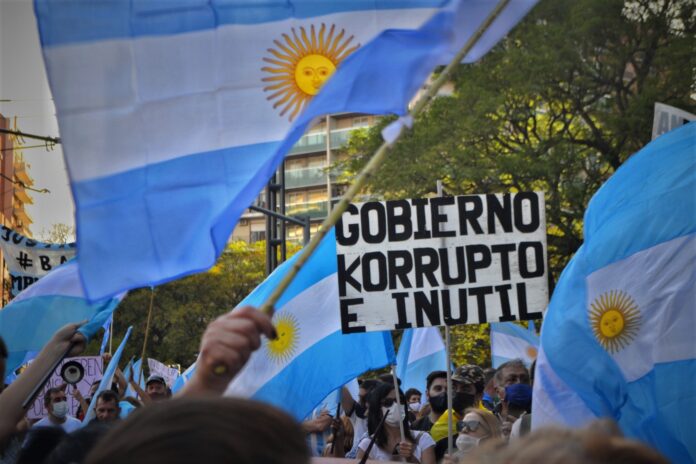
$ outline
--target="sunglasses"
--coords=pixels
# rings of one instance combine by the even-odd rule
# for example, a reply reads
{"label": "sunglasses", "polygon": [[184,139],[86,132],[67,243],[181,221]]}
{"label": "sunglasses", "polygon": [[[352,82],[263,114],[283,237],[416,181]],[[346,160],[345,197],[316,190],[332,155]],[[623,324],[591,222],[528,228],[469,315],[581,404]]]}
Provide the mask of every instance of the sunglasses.
{"label": "sunglasses", "polygon": [[477,420],[469,420],[467,421],[459,421],[457,424],[457,431],[466,433],[471,432],[476,432],[480,426],[485,432],[490,432],[486,426]]}
{"label": "sunglasses", "polygon": [[[381,400],[381,406],[388,408],[392,406],[395,402],[396,404],[396,399],[388,398]],[[401,401],[402,404],[405,404],[405,398],[402,398]]]}

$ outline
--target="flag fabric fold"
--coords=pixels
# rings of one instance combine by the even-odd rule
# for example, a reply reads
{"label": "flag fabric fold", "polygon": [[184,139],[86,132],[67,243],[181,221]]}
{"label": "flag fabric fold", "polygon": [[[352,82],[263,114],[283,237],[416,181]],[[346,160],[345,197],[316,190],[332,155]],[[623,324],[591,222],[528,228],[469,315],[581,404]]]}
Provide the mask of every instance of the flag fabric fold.
{"label": "flag fabric fold", "polygon": [[[369,2],[296,0],[253,5],[240,1],[187,3],[187,8],[178,8],[175,2],[63,0],[35,0],[35,9],[49,82],[55,100],[63,148],[75,201],[81,276],[90,299],[98,299],[126,289],[157,284],[209,268],[222,251],[237,220],[311,122],[320,115],[346,111],[403,114],[409,101],[436,65],[447,62],[494,8],[494,3],[483,0],[407,0]],[[465,60],[472,61],[483,55],[533,6],[536,0],[512,0]]]}
{"label": "flag fabric fold", "polygon": [[396,375],[402,382],[403,389],[416,388],[422,393],[426,393],[426,379],[429,373],[433,371],[447,369],[447,359],[446,350],[438,327],[427,327],[425,328],[408,329],[404,331],[396,359]]}
{"label": "flag fabric fold", "polygon": [[[248,363],[229,385],[226,395],[249,397],[270,403],[287,411],[299,420],[303,419],[330,393],[366,371],[383,367],[394,362],[394,351],[389,331],[342,335],[338,291],[335,234],[332,229],[326,236],[278,302],[273,319],[279,338],[273,341],[266,340],[261,348],[252,355]],[[239,305],[260,306],[297,259],[297,255],[281,265]]]}
{"label": "flag fabric fold", "polygon": [[696,324],[696,154],[696,123],[691,123],[657,139],[627,160],[593,197],[585,214],[584,243],[562,273],[545,317],[535,380],[533,427],[555,423],[578,426],[595,417],[609,417],[616,420],[626,435],[652,445],[675,462],[694,462],[696,458],[696,430],[691,421],[696,411],[696,396],[693,392],[693,380],[696,376],[696,346],[692,331]]}
{"label": "flag fabric fold", "polygon": [[125,295],[125,293],[93,303],[88,302],[83,291],[78,274],[78,263],[73,260],[53,270],[36,283],[22,292],[0,311],[0,335],[5,341],[10,352],[7,361],[7,371],[10,372],[26,361],[27,353],[40,351],[58,329],[67,324],[88,320],[79,330],[89,340],[101,329]]}
{"label": "flag fabric fold", "polygon": [[510,322],[504,322],[500,323],[491,323],[491,327],[490,336],[492,367],[497,368],[504,363],[513,359],[521,359],[525,364],[529,368],[537,356],[539,343],[539,338],[533,330],[531,323],[529,329]]}

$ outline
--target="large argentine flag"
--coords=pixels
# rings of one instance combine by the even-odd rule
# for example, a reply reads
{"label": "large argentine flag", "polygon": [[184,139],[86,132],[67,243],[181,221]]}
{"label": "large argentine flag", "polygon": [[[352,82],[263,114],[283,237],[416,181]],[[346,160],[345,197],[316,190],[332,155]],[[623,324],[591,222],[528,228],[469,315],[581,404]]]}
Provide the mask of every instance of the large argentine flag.
{"label": "large argentine flag", "polygon": [[66,324],[86,320],[90,321],[79,329],[89,339],[101,328],[125,295],[124,294],[90,304],[85,298],[78,274],[78,263],[73,260],[55,269],[37,282],[22,292],[0,311],[0,334],[8,346],[9,352],[6,371],[10,372],[20,366],[25,360],[27,353],[40,351],[56,331]]}
{"label": "large argentine flag", "polygon": [[[302,420],[331,392],[368,370],[383,367],[394,362],[394,353],[390,332],[383,332],[343,335],[341,329],[337,276],[335,234],[332,229],[326,236],[277,304],[273,321],[279,336],[276,341],[268,341],[252,355],[248,363],[231,383],[227,391],[228,395],[249,397],[276,405]],[[295,261],[295,257],[283,263],[239,305],[259,306],[264,301]]]}
{"label": "large argentine flag", "polygon": [[521,359],[528,368],[537,357],[539,342],[539,337],[532,331],[510,322],[504,322],[500,323],[491,323],[490,335],[492,366],[497,368],[504,363],[514,359]]}
{"label": "large argentine flag", "polygon": [[696,395],[693,388],[696,375],[696,305],[696,123],[692,123],[659,138],[631,157],[602,187],[592,199],[585,216],[585,242],[563,272],[550,304],[543,327],[534,388],[534,427],[556,422],[569,425],[579,425],[595,417],[614,417],[626,434],[652,445],[677,463],[696,461]]}
{"label": "large argentine flag", "polygon": [[430,372],[447,369],[447,359],[446,350],[438,327],[421,328],[404,330],[397,356],[397,365],[396,372],[397,376],[402,382],[404,389],[417,388],[421,393],[425,393],[427,384],[426,379]]}
{"label": "large argentine flag", "polygon": [[[127,289],[160,283],[210,267],[225,247],[229,235],[243,210],[251,203],[285,155],[317,115],[348,110],[375,113],[405,113],[406,106],[434,66],[448,59],[493,9],[495,2],[484,0],[268,1],[264,2],[191,0],[152,1],[140,0],[34,0],[46,68],[57,111],[62,143],[75,200],[81,275],[89,298],[96,299]],[[536,0],[513,0],[466,59],[471,62],[485,53],[529,10]],[[333,90],[311,110],[305,108],[336,68]]]}

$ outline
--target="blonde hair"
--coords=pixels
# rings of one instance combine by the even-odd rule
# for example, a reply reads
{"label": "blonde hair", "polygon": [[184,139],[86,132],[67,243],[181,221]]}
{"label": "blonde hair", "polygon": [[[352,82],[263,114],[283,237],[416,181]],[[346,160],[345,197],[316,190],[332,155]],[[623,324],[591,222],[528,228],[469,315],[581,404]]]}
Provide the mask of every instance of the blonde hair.
{"label": "blonde hair", "polygon": [[501,425],[497,417],[490,412],[489,411],[477,408],[467,408],[464,413],[464,417],[465,416],[470,413],[477,415],[484,424],[489,431],[490,435],[486,440],[499,438],[502,437]]}

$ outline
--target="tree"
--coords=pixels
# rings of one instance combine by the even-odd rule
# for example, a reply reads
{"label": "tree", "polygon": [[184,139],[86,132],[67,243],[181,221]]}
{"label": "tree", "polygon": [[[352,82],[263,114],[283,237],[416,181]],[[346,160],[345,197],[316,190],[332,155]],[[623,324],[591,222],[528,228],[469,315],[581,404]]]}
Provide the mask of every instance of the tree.
{"label": "tree", "polygon": [[[209,322],[222,314],[231,310],[265,278],[265,242],[248,243],[238,241],[230,243],[217,262],[209,271],[190,276],[150,289],[141,289],[130,292],[115,313],[115,335],[121,337],[130,324],[134,328],[123,357],[139,357],[142,349],[150,300],[153,296],[153,313],[147,347],[147,355],[166,363],[176,363],[186,367],[195,360],[202,334]],[[289,246],[288,255],[296,252],[299,247]]]}
{"label": "tree", "polygon": [[[582,217],[592,195],[623,162],[650,140],[653,105],[657,101],[694,111],[694,92],[696,3],[684,0],[636,1],[610,0],[543,0],[503,42],[475,65],[461,65],[453,77],[454,94],[437,98],[416,120],[413,129],[395,144],[384,165],[371,180],[370,191],[387,199],[416,198],[432,194],[437,181],[441,179],[448,194],[492,193],[536,190],[545,192],[548,241],[549,269],[555,278],[582,243]],[[395,118],[385,118],[378,126],[358,132],[351,138],[340,166],[347,181],[360,170],[381,143],[381,129]],[[456,362],[483,360],[489,345],[486,326],[462,326],[454,329]]]}
{"label": "tree", "polygon": [[76,232],[75,227],[62,223],[55,223],[48,229],[43,229],[40,236],[40,240],[48,243],[61,244],[65,244],[74,242],[76,237]]}

